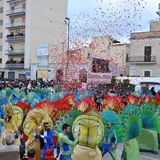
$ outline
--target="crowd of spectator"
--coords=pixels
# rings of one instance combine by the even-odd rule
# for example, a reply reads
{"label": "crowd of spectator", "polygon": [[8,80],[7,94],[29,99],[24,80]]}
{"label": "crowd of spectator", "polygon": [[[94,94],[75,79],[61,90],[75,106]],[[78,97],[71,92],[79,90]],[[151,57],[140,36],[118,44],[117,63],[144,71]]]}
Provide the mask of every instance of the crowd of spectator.
{"label": "crowd of spectator", "polygon": [[26,36],[22,33],[18,33],[14,34],[12,31],[11,33],[6,36],[8,37],[21,36]]}
{"label": "crowd of spectator", "polygon": [[24,64],[24,60],[23,59],[19,60],[17,60],[11,59],[7,61],[6,64],[17,64],[15,63],[20,64]]}

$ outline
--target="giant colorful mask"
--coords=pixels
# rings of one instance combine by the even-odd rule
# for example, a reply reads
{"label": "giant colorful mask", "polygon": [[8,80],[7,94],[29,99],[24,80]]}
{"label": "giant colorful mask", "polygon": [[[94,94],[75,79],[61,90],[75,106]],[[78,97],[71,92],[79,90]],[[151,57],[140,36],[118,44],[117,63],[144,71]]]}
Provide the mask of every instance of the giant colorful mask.
{"label": "giant colorful mask", "polygon": [[102,121],[101,118],[98,113],[91,111],[85,115],[81,115],[76,118],[74,122],[72,128],[72,132],[75,139],[76,137],[78,132],[80,132],[79,143],[74,149],[74,151],[72,155],[72,159],[75,160],[79,160],[83,159],[88,160],[101,160],[102,158],[102,156],[100,150],[99,152],[98,145],[102,140],[104,136],[104,126]]}

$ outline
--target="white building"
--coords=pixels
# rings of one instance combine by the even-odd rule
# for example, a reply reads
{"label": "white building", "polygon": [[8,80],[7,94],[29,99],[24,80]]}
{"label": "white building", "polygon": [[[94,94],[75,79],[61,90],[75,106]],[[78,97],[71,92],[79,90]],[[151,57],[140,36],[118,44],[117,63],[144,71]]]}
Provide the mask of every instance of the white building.
{"label": "white building", "polygon": [[[2,0],[0,3],[0,77],[12,79],[17,78],[23,79],[27,78],[36,79],[37,77],[37,48],[39,44],[52,44],[52,47],[61,45],[61,42],[64,42],[66,35],[66,25],[64,24],[64,20],[67,15],[68,0]],[[52,65],[52,58],[49,59],[49,64]],[[53,52],[50,53],[53,54]]]}
{"label": "white building", "polygon": [[130,53],[127,59],[127,63],[129,66],[129,74],[132,76],[152,77],[160,77],[160,21],[151,21],[150,24],[150,31],[146,32],[144,32],[132,33],[130,37]]}

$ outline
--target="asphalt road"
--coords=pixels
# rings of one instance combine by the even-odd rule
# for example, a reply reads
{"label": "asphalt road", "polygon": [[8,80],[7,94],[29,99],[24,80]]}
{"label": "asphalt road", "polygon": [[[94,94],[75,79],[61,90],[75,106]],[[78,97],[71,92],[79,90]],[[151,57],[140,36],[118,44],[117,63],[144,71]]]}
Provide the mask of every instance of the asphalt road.
{"label": "asphalt road", "polygon": [[[141,156],[141,160],[160,160],[160,148],[158,154],[154,154],[149,152],[140,152]],[[117,151],[116,149],[117,152],[117,154],[118,160],[122,159],[121,158],[121,156],[123,148],[123,144],[118,144]],[[109,154],[106,154],[103,158],[102,160],[113,160],[110,156]],[[56,156],[56,151],[55,154]]]}
{"label": "asphalt road", "polygon": [[[158,154],[154,154],[149,152],[140,152],[141,156],[141,160],[160,160],[160,148]],[[117,153],[118,160],[120,160],[123,148],[123,144],[118,144],[117,151],[116,149]],[[103,160],[111,160],[113,159],[109,157],[111,156],[107,154],[103,157]]]}

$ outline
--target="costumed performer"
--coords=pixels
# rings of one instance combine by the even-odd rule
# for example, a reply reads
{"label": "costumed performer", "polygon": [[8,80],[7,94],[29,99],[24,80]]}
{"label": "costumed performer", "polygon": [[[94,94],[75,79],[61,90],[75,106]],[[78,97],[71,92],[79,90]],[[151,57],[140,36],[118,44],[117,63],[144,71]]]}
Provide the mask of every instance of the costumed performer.
{"label": "costumed performer", "polygon": [[[1,142],[4,146],[5,144],[4,137],[8,134],[12,134],[14,137],[14,131],[18,131],[18,129],[13,118],[12,117],[14,113],[12,106],[10,103],[7,103],[6,107],[5,105],[5,112],[4,110],[6,118],[5,119],[1,119],[0,117],[0,122],[5,123],[3,124],[7,127],[6,128],[3,132],[1,138]],[[18,141],[15,142],[17,143],[20,144],[20,142],[18,143]]]}
{"label": "costumed performer", "polygon": [[53,135],[53,131],[50,129],[49,124],[48,122],[44,122],[44,129],[39,133],[41,134],[36,134],[34,130],[33,134],[35,137],[35,138],[40,140],[40,147],[42,150],[42,158],[46,157],[45,156],[46,149],[52,149],[52,150],[54,154],[54,148]]}
{"label": "costumed performer", "polygon": [[[70,149],[71,145],[73,148],[78,142],[78,138],[77,138],[73,141],[70,140],[67,135],[68,134],[70,133],[70,125],[65,123],[66,124],[63,124],[62,128],[62,132],[58,134],[58,141],[57,150],[57,154],[56,158],[58,158],[60,153],[61,150],[61,152],[60,159],[58,160],[71,160],[71,153],[72,155],[71,148]],[[79,137],[80,135],[80,131],[77,136]]]}
{"label": "costumed performer", "polygon": [[42,127],[40,118],[38,118],[35,123],[36,125],[29,131],[28,136],[29,134],[28,139],[34,138],[33,137],[33,135],[29,133],[34,132],[38,135],[39,133],[40,135],[40,131],[41,132],[43,128]]}
{"label": "costumed performer", "polygon": [[116,130],[111,128],[112,124],[111,126],[111,122],[108,122],[107,125],[107,129],[106,127],[104,138],[102,142],[101,141],[102,149],[102,156],[103,156],[107,153],[109,153],[113,159],[113,160],[117,160],[116,147],[117,149],[117,143]]}

